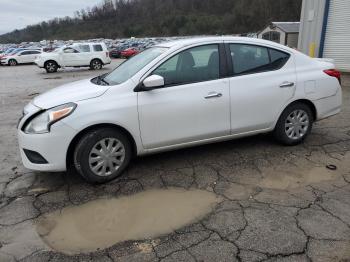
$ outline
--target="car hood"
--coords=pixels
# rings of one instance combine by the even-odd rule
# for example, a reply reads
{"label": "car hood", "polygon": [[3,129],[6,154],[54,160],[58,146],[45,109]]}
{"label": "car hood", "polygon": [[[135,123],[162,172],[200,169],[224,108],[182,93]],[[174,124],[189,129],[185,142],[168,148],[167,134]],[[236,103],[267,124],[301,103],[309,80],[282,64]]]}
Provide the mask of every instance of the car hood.
{"label": "car hood", "polygon": [[34,105],[43,109],[48,109],[60,105],[71,102],[76,102],[97,97],[103,95],[109,88],[109,86],[102,86],[93,84],[88,78],[87,80],[83,80],[67,84],[53,89],[38,96],[34,98],[32,102]]}

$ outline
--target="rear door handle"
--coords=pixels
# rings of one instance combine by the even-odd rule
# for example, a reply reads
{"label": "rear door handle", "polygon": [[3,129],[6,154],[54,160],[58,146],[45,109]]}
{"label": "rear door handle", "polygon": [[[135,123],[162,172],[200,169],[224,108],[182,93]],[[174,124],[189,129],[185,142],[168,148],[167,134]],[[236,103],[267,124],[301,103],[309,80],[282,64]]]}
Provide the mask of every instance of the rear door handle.
{"label": "rear door handle", "polygon": [[220,93],[214,92],[210,92],[206,97],[205,95],[205,99],[217,98],[222,97],[222,94]]}
{"label": "rear door handle", "polygon": [[283,88],[293,87],[295,84],[293,82],[284,82],[278,87]]}

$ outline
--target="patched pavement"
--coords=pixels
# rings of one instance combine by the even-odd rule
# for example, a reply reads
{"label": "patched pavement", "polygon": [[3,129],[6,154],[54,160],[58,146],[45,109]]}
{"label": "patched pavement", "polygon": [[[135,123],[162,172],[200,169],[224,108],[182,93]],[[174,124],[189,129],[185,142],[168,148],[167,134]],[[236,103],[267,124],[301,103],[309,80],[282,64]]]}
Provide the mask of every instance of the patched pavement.
{"label": "patched pavement", "polygon": [[[350,76],[343,76],[344,107],[342,113],[335,117],[316,123],[311,135],[304,144],[294,147],[285,147],[278,144],[268,135],[263,135],[139,158],[134,160],[122,179],[103,185],[93,186],[85,183],[78,175],[37,173],[24,169],[20,161],[16,137],[16,124],[24,105],[35,95],[58,85],[102,73],[79,69],[49,75],[34,66],[19,66],[14,68],[0,67],[0,120],[0,261],[190,261],[350,261]],[[95,253],[68,255],[50,248],[37,233],[38,218],[66,207],[79,206],[97,199],[131,197],[138,193],[161,189],[166,190],[175,188],[190,190],[198,189],[214,193],[221,199],[206,215],[194,220],[191,224],[174,229],[172,233],[145,239],[122,242]],[[338,166],[333,172],[325,167],[330,164]]]}

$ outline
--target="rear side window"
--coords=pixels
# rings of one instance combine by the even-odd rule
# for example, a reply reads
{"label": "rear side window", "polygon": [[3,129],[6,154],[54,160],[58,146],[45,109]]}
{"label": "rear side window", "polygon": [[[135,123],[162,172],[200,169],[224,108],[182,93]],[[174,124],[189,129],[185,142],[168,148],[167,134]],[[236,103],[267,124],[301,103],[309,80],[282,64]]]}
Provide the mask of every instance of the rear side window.
{"label": "rear side window", "polygon": [[288,60],[290,55],[284,52],[269,48],[260,46],[243,44],[230,44],[231,57],[233,65],[234,75],[238,75],[258,73],[262,72],[271,71],[279,69],[285,65]]}
{"label": "rear side window", "polygon": [[90,51],[90,46],[88,45],[79,45],[79,48],[81,52],[90,52],[91,50]]}
{"label": "rear side window", "polygon": [[93,45],[93,48],[95,52],[99,52],[103,51],[102,45]]}

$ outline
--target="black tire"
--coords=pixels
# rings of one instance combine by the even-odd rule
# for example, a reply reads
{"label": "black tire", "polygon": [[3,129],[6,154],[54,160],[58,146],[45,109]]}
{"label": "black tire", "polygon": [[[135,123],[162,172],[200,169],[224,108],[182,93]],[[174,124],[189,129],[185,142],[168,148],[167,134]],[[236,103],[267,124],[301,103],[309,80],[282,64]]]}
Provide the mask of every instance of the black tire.
{"label": "black tire", "polygon": [[57,72],[58,68],[58,64],[54,61],[47,61],[44,66],[46,70],[47,73],[53,73]]}
{"label": "black tire", "polygon": [[[311,108],[305,103],[298,102],[293,104],[292,104],[285,109],[281,115],[276,125],[274,132],[274,136],[276,140],[285,145],[291,146],[300,144],[304,141],[311,132],[314,120],[313,114]],[[300,124],[300,127],[304,129],[302,136],[293,136],[293,139],[287,135],[287,126],[286,128],[287,119],[292,113],[302,111],[307,115],[308,121],[308,126]]]}
{"label": "black tire", "polygon": [[102,69],[103,65],[102,61],[98,59],[93,59],[90,64],[90,65],[91,70],[98,70]]}
{"label": "black tire", "polygon": [[11,66],[17,66],[18,64],[18,63],[15,59],[11,59],[8,61],[8,65]]}
{"label": "black tire", "polygon": [[[127,167],[131,159],[132,155],[132,147],[130,142],[126,135],[122,132],[117,129],[109,128],[101,128],[99,129],[93,130],[84,135],[80,140],[77,145],[74,152],[74,165],[79,174],[86,180],[90,183],[99,183],[105,183],[115,179],[120,176]],[[98,175],[93,171],[89,162],[90,155],[93,155],[92,150],[97,146],[100,141],[105,139],[111,141],[111,139],[115,139],[123,145],[124,149],[124,155],[123,160],[118,169],[112,172],[109,168],[109,174],[105,176]],[[98,164],[94,165],[97,166]]]}

